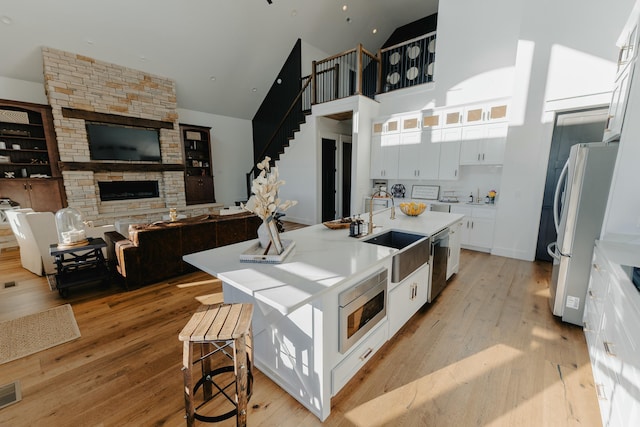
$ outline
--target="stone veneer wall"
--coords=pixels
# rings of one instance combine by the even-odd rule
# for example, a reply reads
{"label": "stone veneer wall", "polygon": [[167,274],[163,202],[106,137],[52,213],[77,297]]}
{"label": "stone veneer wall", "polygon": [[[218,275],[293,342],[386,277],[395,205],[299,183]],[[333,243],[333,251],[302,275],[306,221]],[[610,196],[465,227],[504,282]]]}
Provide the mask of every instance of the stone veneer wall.
{"label": "stone veneer wall", "polygon": [[[84,56],[46,47],[42,49],[44,67],[45,89],[52,111],[61,162],[91,162],[84,120],[62,117],[62,108],[67,108],[153,120],[173,122],[174,129],[160,129],[160,135],[162,162],[172,164],[183,163],[174,81],[170,79],[156,76],[140,71],[100,61]],[[86,219],[98,223],[112,223],[119,218],[138,218],[142,220],[157,220],[162,213],[167,213],[170,207],[185,208],[184,175],[182,171],[144,172],[134,164],[129,172],[109,172],[63,171],[64,185],[69,206],[79,209]],[[160,198],[116,202],[100,202],[97,181],[138,180],[159,180]]]}

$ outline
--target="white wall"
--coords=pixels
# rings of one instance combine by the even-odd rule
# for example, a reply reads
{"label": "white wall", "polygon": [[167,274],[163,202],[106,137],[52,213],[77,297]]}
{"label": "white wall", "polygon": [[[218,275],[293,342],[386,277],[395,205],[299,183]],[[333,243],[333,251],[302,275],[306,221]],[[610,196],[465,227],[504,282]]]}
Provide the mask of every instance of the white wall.
{"label": "white wall", "polygon": [[212,155],[215,194],[217,203],[222,203],[226,206],[232,205],[237,201],[247,199],[246,180],[245,176],[253,164],[253,142],[251,121],[178,108],[179,123],[211,127]]}
{"label": "white wall", "polygon": [[[549,151],[553,128],[554,113],[552,105],[557,104],[563,109],[574,109],[602,104],[602,94],[611,91],[617,56],[615,44],[619,32],[631,7],[632,0],[610,3],[604,9],[598,0],[573,0],[558,3],[552,0],[526,2],[522,15],[515,71],[515,82],[511,125],[509,132],[502,179],[501,198],[497,213],[493,253],[506,256],[530,260],[534,259]],[[580,10],[579,21],[575,13]]]}
{"label": "white wall", "polygon": [[39,83],[21,80],[0,76],[0,98],[2,99],[48,105],[48,101],[45,94],[44,85]]}
{"label": "white wall", "polygon": [[[403,90],[378,96],[381,115],[434,107],[457,105],[512,95],[512,114],[504,165],[501,175],[493,254],[532,260],[535,252],[544,184],[555,111],[601,105],[607,102],[612,85],[617,53],[615,42],[633,3],[629,0],[608,4],[605,9],[598,0],[570,0],[559,3],[552,0],[539,2],[496,0],[478,3],[459,0],[440,1],[438,21],[437,56],[434,83],[417,90]],[[476,176],[451,183],[439,182],[441,186],[463,191],[476,180]],[[485,173],[477,175],[482,186],[488,185],[497,178]],[[461,172],[479,173],[463,167]]]}

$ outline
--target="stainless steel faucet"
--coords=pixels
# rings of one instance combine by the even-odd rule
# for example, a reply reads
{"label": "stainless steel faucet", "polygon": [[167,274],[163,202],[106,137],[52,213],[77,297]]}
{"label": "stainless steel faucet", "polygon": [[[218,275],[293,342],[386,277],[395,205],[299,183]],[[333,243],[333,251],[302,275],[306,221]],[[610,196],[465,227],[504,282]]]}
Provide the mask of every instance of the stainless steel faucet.
{"label": "stainless steel faucet", "polygon": [[390,219],[393,220],[395,219],[395,206],[393,197],[390,193],[385,190],[379,189],[372,194],[370,200],[369,212],[368,233],[366,234],[372,234],[374,229],[373,218],[373,200],[376,195],[384,193],[390,197],[392,202],[392,206],[391,210]]}

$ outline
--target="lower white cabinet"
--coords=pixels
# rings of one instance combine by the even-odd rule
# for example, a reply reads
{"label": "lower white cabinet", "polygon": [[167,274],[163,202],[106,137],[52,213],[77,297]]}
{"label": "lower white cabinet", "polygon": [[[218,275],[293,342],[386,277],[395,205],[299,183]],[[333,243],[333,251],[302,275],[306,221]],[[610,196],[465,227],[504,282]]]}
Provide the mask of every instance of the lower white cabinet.
{"label": "lower white cabinet", "polygon": [[466,206],[452,205],[451,212],[465,215],[461,226],[460,235],[461,246],[475,250],[490,252],[493,244],[493,239],[495,224],[495,211],[493,207]]}
{"label": "lower white cabinet", "polygon": [[622,246],[618,243],[612,244],[598,241],[595,248],[584,315],[584,328],[603,425],[608,426],[627,426],[632,420],[640,420],[640,331],[637,326],[640,322],[640,294],[636,289],[630,279],[630,268],[623,266],[635,258],[635,265],[640,265],[640,251],[636,245]]}
{"label": "lower white cabinet", "polygon": [[459,268],[460,257],[461,237],[461,232],[463,221],[464,220],[460,220],[450,227],[449,236],[449,250],[447,264],[447,272],[446,276],[447,280],[454,274],[458,272]]}
{"label": "lower white cabinet", "polygon": [[379,326],[339,363],[331,372],[331,378],[332,382],[331,389],[332,395],[335,395],[364,365],[382,346],[387,341],[387,326],[386,322],[381,322]]}
{"label": "lower white cabinet", "polygon": [[429,265],[426,264],[414,272],[394,288],[389,290],[388,300],[389,300],[387,316],[389,320],[389,337],[393,336],[409,319],[421,307],[427,302],[429,275]]}

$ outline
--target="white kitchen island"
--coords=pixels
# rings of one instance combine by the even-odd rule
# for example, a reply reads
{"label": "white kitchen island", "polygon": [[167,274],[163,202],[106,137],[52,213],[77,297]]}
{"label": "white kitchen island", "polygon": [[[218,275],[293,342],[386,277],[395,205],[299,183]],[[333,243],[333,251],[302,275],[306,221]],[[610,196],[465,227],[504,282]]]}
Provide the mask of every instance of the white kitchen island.
{"label": "white kitchen island", "polygon": [[[283,239],[294,240],[295,248],[281,264],[241,263],[238,256],[256,242],[249,241],[183,256],[185,261],[223,281],[225,303],[250,302],[255,306],[253,323],[255,366],[300,402],[323,421],[330,415],[330,400],[389,338],[389,323],[405,322],[426,300],[429,266],[424,265],[398,284],[389,283],[386,317],[343,354],[339,350],[339,323],[338,294],[384,268],[390,272],[392,256],[399,250],[368,243],[348,236],[348,230],[331,230],[320,224],[281,234]],[[418,217],[409,217],[398,212],[395,220],[389,219],[389,209],[376,212],[374,235],[393,229],[431,236],[462,219],[462,215],[437,212],[426,212]],[[408,305],[396,296],[404,290],[404,285],[411,286],[411,294],[407,293]]]}

